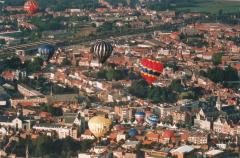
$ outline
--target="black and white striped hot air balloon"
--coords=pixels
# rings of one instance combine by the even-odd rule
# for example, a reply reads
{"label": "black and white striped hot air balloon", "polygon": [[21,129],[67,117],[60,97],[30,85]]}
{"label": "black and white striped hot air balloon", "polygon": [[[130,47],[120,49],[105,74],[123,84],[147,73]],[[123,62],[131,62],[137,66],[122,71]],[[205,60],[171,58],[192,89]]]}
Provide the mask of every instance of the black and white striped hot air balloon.
{"label": "black and white striped hot air balloon", "polygon": [[113,49],[112,45],[109,43],[105,41],[97,41],[91,48],[91,52],[98,60],[98,62],[102,64],[106,62],[107,59],[111,56]]}

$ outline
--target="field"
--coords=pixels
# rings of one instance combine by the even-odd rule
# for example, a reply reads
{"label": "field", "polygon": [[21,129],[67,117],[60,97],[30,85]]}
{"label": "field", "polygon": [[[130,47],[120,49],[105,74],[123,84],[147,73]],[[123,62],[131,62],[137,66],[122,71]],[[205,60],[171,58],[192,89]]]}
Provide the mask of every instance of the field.
{"label": "field", "polygon": [[223,10],[224,13],[240,12],[240,0],[196,0],[199,2],[196,2],[195,6],[191,7],[184,7],[176,9],[178,10],[189,10],[193,12],[202,12],[213,13],[215,14],[219,12],[219,10]]}

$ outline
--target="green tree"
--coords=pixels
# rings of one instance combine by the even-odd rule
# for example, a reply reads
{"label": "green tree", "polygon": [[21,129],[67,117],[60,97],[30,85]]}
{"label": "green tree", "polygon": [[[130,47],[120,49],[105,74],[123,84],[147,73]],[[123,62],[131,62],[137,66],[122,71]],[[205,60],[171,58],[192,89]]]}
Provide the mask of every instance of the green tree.
{"label": "green tree", "polygon": [[170,85],[169,88],[174,91],[177,92],[182,92],[184,87],[182,86],[181,81],[182,80],[173,80]]}
{"label": "green tree", "polygon": [[212,60],[212,61],[214,65],[218,65],[222,63],[222,53],[215,53],[214,55],[213,53]]}
{"label": "green tree", "polygon": [[196,97],[195,93],[192,91],[186,91],[188,92],[183,92],[179,95],[179,99],[195,99]]}
{"label": "green tree", "polygon": [[114,27],[113,23],[111,22],[105,22],[104,24],[100,26],[99,30],[102,31],[112,31]]}
{"label": "green tree", "polygon": [[63,65],[67,66],[70,65],[71,65],[71,61],[66,58],[64,58],[62,64]]}
{"label": "green tree", "polygon": [[37,139],[35,143],[35,146],[34,155],[39,156],[43,156],[50,153],[51,151],[53,141],[51,137],[42,135],[40,135]]}
{"label": "green tree", "polygon": [[3,64],[3,67],[5,67],[5,69],[19,69],[23,66],[22,65],[20,58],[16,57],[12,57],[12,58],[5,60]]}
{"label": "green tree", "polygon": [[27,72],[33,73],[36,72],[40,71],[43,64],[43,60],[41,58],[37,57],[35,58],[31,61],[27,61],[25,62],[25,66],[27,70]]}
{"label": "green tree", "polygon": [[3,39],[0,39],[0,45],[5,45],[6,43],[7,42]]}

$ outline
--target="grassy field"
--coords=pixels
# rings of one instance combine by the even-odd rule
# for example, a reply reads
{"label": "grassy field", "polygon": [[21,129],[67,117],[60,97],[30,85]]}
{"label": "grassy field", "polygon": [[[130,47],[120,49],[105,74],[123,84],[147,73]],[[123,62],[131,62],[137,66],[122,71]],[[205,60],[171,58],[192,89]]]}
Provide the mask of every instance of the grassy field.
{"label": "grassy field", "polygon": [[200,2],[196,3],[196,6],[192,7],[186,7],[176,9],[178,10],[189,10],[193,12],[200,12],[215,13],[213,14],[217,13],[222,9],[224,13],[240,12],[240,0],[197,0]]}

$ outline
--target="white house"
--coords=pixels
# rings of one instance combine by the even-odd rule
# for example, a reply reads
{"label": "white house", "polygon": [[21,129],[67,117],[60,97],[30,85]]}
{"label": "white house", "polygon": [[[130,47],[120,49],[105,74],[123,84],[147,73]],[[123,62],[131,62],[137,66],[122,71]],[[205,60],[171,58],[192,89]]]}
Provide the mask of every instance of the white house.
{"label": "white house", "polygon": [[38,131],[44,131],[48,132],[49,131],[55,131],[58,135],[59,139],[62,139],[68,137],[66,136],[71,136],[72,131],[72,127],[63,126],[54,124],[40,124],[42,125],[37,125],[33,126],[33,130],[34,129]]}
{"label": "white house", "polygon": [[10,116],[6,116],[2,115],[1,117],[0,115],[0,125],[6,127],[11,127],[17,129],[30,129],[30,125],[31,121],[30,119],[26,117]]}

